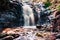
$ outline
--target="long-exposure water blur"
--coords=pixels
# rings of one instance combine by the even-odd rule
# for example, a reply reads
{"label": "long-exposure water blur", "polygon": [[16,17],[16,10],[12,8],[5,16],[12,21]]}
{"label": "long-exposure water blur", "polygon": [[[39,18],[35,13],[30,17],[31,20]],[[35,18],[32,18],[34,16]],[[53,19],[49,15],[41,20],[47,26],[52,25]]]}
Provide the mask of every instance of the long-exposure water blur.
{"label": "long-exposure water blur", "polygon": [[0,0],[0,40],[60,40],[60,0]]}

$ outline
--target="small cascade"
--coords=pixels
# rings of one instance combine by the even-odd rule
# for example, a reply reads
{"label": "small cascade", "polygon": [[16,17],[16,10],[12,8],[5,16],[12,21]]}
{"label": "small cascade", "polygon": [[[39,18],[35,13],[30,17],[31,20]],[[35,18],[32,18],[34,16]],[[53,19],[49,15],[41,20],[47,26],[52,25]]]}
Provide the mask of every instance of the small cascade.
{"label": "small cascade", "polygon": [[[24,17],[24,24],[25,22],[24,26],[30,26],[34,26],[34,16],[32,8],[30,8],[30,6],[25,3],[24,2],[23,11],[24,15],[23,13]],[[27,8],[26,9],[26,7],[27,7]],[[31,22],[31,25],[30,24]]]}

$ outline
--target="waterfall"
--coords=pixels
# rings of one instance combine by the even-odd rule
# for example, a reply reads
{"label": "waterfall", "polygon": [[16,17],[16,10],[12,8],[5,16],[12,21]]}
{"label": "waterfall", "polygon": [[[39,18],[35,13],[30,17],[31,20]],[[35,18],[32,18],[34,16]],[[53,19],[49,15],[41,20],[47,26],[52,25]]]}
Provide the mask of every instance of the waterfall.
{"label": "waterfall", "polygon": [[[23,4],[24,6],[23,7],[23,11],[24,15],[23,13],[24,17],[24,24],[25,22],[24,26],[30,26],[34,26],[34,16],[32,8],[30,8],[30,6],[25,3]],[[32,25],[30,25],[30,24],[31,24]]]}

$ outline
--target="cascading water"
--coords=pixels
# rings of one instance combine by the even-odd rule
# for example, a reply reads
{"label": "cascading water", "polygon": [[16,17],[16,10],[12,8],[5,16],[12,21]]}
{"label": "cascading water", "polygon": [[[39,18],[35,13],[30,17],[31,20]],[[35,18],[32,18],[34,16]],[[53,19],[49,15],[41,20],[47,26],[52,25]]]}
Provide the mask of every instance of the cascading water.
{"label": "cascading water", "polygon": [[[19,2],[10,1],[11,4],[9,4],[11,6],[12,10],[10,10],[6,12],[5,13],[8,13],[9,14],[7,19],[9,19],[8,21],[11,20],[14,18],[14,20],[15,20],[15,17],[14,16],[16,16],[17,18],[16,18],[16,21],[14,21],[14,22],[16,22],[16,23],[14,23],[12,24],[11,22],[11,24],[12,26],[19,25],[19,26],[34,26],[38,24],[40,25],[40,24],[46,24],[48,19],[49,19],[48,16],[49,15],[49,10],[47,10],[46,8],[44,8],[44,5],[42,3],[35,3],[34,7],[37,6],[34,12],[33,12],[33,8],[30,7],[30,5],[27,4],[27,3],[19,3]],[[0,19],[1,20],[0,24],[3,21],[3,23],[4,23],[5,20],[5,16],[4,15],[7,15],[7,14],[4,14],[4,12],[3,13],[4,14],[2,19],[2,17]],[[12,8],[12,5],[14,5],[14,7]],[[9,19],[9,16],[11,16],[10,19]],[[35,11],[36,11],[36,14],[35,14]],[[17,7],[15,7],[16,5]],[[17,22],[18,20],[19,22]],[[37,23],[35,24],[35,22]],[[11,12],[8,12],[11,11]],[[16,14],[16,13],[18,13]],[[15,14],[13,15],[13,14]],[[42,17],[42,16],[44,16]],[[44,18],[46,18],[44,19]],[[35,19],[37,19],[35,20]],[[36,21],[36,20],[38,20]],[[45,20],[47,20],[45,21]],[[17,24],[17,23],[19,23]],[[9,25],[10,26],[10,24]],[[13,24],[15,24],[13,25]],[[23,4],[23,5],[22,5]],[[15,7],[15,8],[14,7]],[[23,8],[22,7],[23,7]],[[13,11],[13,12],[12,12]],[[22,12],[23,11],[23,12]],[[18,15],[18,16],[17,16]],[[6,16],[7,17],[7,16]],[[24,17],[24,18],[23,18]],[[4,20],[4,21],[3,21]],[[7,20],[6,20],[7,21]],[[13,22],[13,21],[12,21]],[[3,24],[2,24],[3,25]],[[0,26],[1,26],[1,25]]]}
{"label": "cascading water", "polygon": [[[34,17],[33,12],[31,7],[30,9],[30,6],[25,3],[23,3],[24,7],[23,5],[23,11],[24,15],[23,13],[24,17],[24,26],[30,26],[34,26]],[[30,25],[30,24],[31,24],[32,25]]]}
{"label": "cascading water", "polygon": [[[46,24],[44,25],[50,24],[50,20],[48,16],[50,16],[50,14],[52,11],[47,8],[44,8],[45,5],[41,2],[37,3],[34,4],[35,9],[33,10],[34,9],[30,7],[31,5],[26,4],[28,3],[23,3],[24,7],[23,5],[23,11],[24,15],[23,13],[24,17],[24,26],[33,26],[35,24],[36,25],[42,25]],[[36,19],[37,21],[35,21]],[[36,24],[34,23],[36,22]],[[26,7],[27,7],[27,8],[26,9]],[[35,10],[35,11],[34,12],[34,10]],[[37,17],[38,17],[38,18],[37,19]]]}

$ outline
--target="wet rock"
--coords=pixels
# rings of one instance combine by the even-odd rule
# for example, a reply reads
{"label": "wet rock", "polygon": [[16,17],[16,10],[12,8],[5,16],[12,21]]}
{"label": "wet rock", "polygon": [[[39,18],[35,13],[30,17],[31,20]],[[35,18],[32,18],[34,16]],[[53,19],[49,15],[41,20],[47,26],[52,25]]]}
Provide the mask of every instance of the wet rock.
{"label": "wet rock", "polygon": [[21,35],[17,34],[13,34],[12,36],[15,38],[19,37]]}
{"label": "wet rock", "polygon": [[41,26],[36,26],[37,29],[41,29],[43,27]]}
{"label": "wet rock", "polygon": [[42,35],[37,33],[36,36],[44,38],[43,37]]}
{"label": "wet rock", "polygon": [[56,39],[60,39],[60,35],[58,35],[57,34]]}
{"label": "wet rock", "polygon": [[2,39],[3,40],[13,40],[15,38],[12,36],[7,36]]}
{"label": "wet rock", "polygon": [[0,34],[0,38],[2,38],[8,36],[7,34]]}

